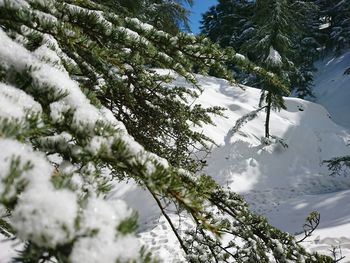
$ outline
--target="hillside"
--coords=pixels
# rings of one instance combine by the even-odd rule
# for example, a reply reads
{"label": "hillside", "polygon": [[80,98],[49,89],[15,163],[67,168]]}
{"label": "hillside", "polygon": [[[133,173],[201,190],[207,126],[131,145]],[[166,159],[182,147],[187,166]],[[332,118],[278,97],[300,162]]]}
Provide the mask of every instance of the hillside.
{"label": "hillside", "polygon": [[[226,107],[225,117],[214,117],[215,127],[209,126],[203,127],[203,132],[212,138],[217,143],[208,159],[208,165],[205,170],[210,175],[220,184],[240,193],[244,196],[254,211],[267,217],[273,225],[293,234],[301,233],[306,216],[311,212],[315,210],[321,213],[321,222],[319,227],[312,237],[302,244],[313,250],[328,254],[332,246],[341,246],[342,252],[350,263],[350,238],[345,234],[350,232],[350,208],[346,205],[350,199],[350,178],[338,177],[330,177],[327,168],[321,164],[323,160],[350,153],[350,148],[345,146],[350,137],[350,132],[333,122],[328,113],[323,107],[317,104],[296,98],[286,98],[287,110],[273,113],[271,130],[272,134],[282,139],[288,148],[277,142],[266,145],[261,144],[264,128],[264,113],[260,113],[257,119],[249,122],[237,133],[231,136],[229,131],[240,117],[256,109],[259,101],[260,91],[246,86],[244,91],[239,87],[230,86],[226,81],[210,77],[197,76],[204,91],[196,102],[206,106],[220,105]],[[176,240],[164,218],[157,219],[159,213],[157,208],[149,196],[129,183],[127,192],[123,186],[120,193],[116,192],[116,196],[125,198],[140,212],[140,218],[143,223],[141,236],[146,244],[159,251],[159,256],[168,263],[170,258],[174,260],[182,258],[181,252],[176,248]],[[186,219],[182,219],[181,223],[184,228],[188,227]],[[176,82],[181,85],[182,80]]]}
{"label": "hillside", "polygon": [[350,75],[344,75],[344,71],[350,67],[350,50],[337,57],[326,57],[316,63],[316,67],[318,70],[315,75],[314,90],[316,98],[316,102],[324,106],[330,113],[335,122],[345,127],[350,128],[350,107],[349,99],[350,97]]}
{"label": "hillside", "polygon": [[[350,232],[350,209],[347,205],[350,199],[350,178],[342,177],[330,177],[327,168],[321,164],[323,160],[350,153],[350,148],[345,145],[350,138],[350,133],[344,128],[333,122],[325,108],[317,104],[296,98],[286,98],[287,109],[279,112],[273,112],[271,122],[271,133],[279,139],[266,145],[261,142],[264,133],[264,112],[259,113],[257,118],[245,124],[235,135],[230,132],[236,121],[245,114],[257,109],[260,93],[257,88],[230,86],[227,81],[211,77],[198,76],[203,93],[193,104],[200,103],[207,107],[217,105],[227,108],[224,117],[214,117],[215,126],[196,127],[214,140],[217,145],[213,145],[212,153],[207,159],[206,172],[222,185],[228,187],[244,196],[254,211],[267,217],[273,225],[293,234],[301,233],[307,215],[315,210],[321,213],[321,224],[311,238],[302,243],[311,250],[329,254],[332,246],[340,246],[346,262],[350,262],[350,238],[345,234]],[[139,235],[144,243],[158,252],[158,256],[166,262],[174,262],[183,258],[175,237],[149,194],[136,186],[133,182],[118,184],[110,198],[123,198],[139,213],[140,229]],[[4,243],[1,250],[0,262],[6,262],[11,252],[10,243]],[[185,217],[180,222],[183,230],[192,227]],[[175,84],[183,84],[184,80],[178,79]]]}
{"label": "hillside", "polygon": [[[303,245],[327,253],[331,245],[341,245],[343,253],[349,255],[350,240],[346,233],[350,233],[350,210],[346,205],[350,197],[350,182],[349,178],[329,176],[329,172],[321,161],[334,157],[349,154],[350,150],[346,145],[350,135],[346,130],[332,121],[327,111],[320,105],[294,98],[286,98],[287,110],[273,113],[272,122],[272,134],[282,139],[289,147],[285,147],[278,143],[274,143],[268,146],[263,146],[260,139],[263,135],[264,113],[260,114],[258,118],[246,124],[239,133],[227,139],[227,132],[239,117],[255,109],[261,91],[249,88],[244,92],[239,89],[228,86],[225,82],[213,80],[206,80],[206,91],[201,98],[203,102],[210,99],[215,104],[214,98],[218,98],[221,104],[229,109],[226,120],[216,119],[219,129],[212,129],[212,136],[220,146],[215,148],[208,162],[207,172],[223,185],[227,186],[236,191],[242,193],[255,211],[268,217],[272,224],[291,233],[299,233],[302,229],[305,217],[312,211],[317,210],[321,215],[321,222],[318,230]],[[205,128],[207,133],[211,132]]]}

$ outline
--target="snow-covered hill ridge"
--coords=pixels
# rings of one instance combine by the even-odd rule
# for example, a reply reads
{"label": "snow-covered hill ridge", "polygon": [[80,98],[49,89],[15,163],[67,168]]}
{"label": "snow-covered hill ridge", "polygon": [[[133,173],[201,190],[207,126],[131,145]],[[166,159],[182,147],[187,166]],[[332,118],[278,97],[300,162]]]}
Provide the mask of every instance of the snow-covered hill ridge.
{"label": "snow-covered hill ridge", "polygon": [[[205,171],[214,178],[222,185],[240,193],[245,197],[253,210],[268,217],[269,221],[274,225],[293,234],[301,232],[306,216],[311,212],[315,210],[321,213],[321,222],[319,227],[312,237],[303,243],[307,248],[329,254],[332,247],[340,245],[343,253],[347,258],[341,262],[350,262],[350,209],[347,204],[350,200],[350,177],[330,177],[326,166],[322,165],[322,161],[337,156],[350,154],[350,147],[345,146],[350,139],[350,133],[344,128],[334,123],[326,109],[322,106],[311,102],[295,98],[285,98],[287,109],[272,113],[271,120],[271,134],[282,139],[289,147],[285,147],[279,143],[263,144],[261,139],[264,135],[265,112],[260,112],[257,118],[249,122],[238,132],[232,136],[229,131],[242,116],[258,108],[260,90],[248,87],[242,88],[235,86],[230,86],[227,81],[211,77],[198,76],[199,84],[203,89],[203,93],[193,104],[199,103],[205,106],[221,106],[227,108],[225,112],[226,118],[216,116],[212,117],[216,126],[196,127],[214,140],[218,146],[214,146]],[[158,224],[150,233],[148,229],[141,234],[147,244],[159,249],[160,257],[167,261],[171,258],[181,258],[174,250],[175,239],[165,221],[162,217]],[[146,223],[149,209],[147,213],[141,213],[141,217]],[[179,85],[184,84],[183,79],[177,79],[175,84]],[[151,236],[161,238],[162,242],[158,242]]]}
{"label": "snow-covered hill ridge", "polygon": [[349,103],[350,95],[350,75],[344,75],[344,71],[350,67],[350,49],[337,57],[327,57],[317,62],[315,66],[318,70],[315,75],[314,88],[314,92],[316,96],[316,101],[327,108],[335,122],[345,127],[350,128],[350,101]]}
{"label": "snow-covered hill ridge", "polygon": [[[350,177],[330,177],[326,166],[321,161],[337,156],[350,154],[350,147],[345,146],[350,139],[348,130],[334,123],[324,107],[308,101],[294,98],[285,98],[287,109],[271,113],[271,134],[282,139],[289,147],[285,147],[279,143],[263,144],[265,112],[260,112],[257,118],[244,125],[241,130],[232,136],[230,131],[240,117],[258,108],[260,90],[248,87],[244,90],[237,86],[231,86],[227,81],[211,77],[197,76],[203,92],[197,100],[190,103],[206,106],[221,106],[227,108],[225,112],[226,118],[214,115],[213,120],[216,126],[196,127],[214,140],[218,146],[214,146],[205,171],[221,184],[244,195],[253,210],[268,217],[269,221],[274,225],[293,234],[301,232],[307,215],[315,210],[321,213],[321,222],[317,231],[302,244],[309,248],[329,255],[331,247],[340,245],[342,252],[346,257],[342,262],[350,262],[350,208],[347,204],[350,200]],[[158,256],[166,262],[172,262],[183,258],[175,237],[163,217],[156,219],[160,212],[147,193],[129,185],[129,191],[123,189],[121,194],[116,193],[117,198],[124,198],[138,210],[141,223],[143,223],[141,237],[147,245],[158,251]],[[187,85],[182,78],[178,78],[174,85]],[[186,224],[186,220],[182,219],[182,224]]]}
{"label": "snow-covered hill ridge", "polygon": [[[294,98],[285,98],[287,109],[272,113],[271,120],[271,134],[282,139],[289,147],[285,147],[279,143],[273,143],[267,146],[262,144],[261,139],[264,134],[264,128],[265,112],[260,112],[257,118],[247,123],[239,132],[228,138],[229,131],[238,119],[253,110],[257,110],[260,94],[260,90],[248,87],[244,90],[238,87],[232,87],[226,81],[214,78],[200,76],[199,79],[204,92],[197,101],[206,106],[220,105],[229,109],[224,113],[228,118],[214,117],[215,127],[204,127],[204,132],[216,141],[219,147],[215,147],[208,161],[206,172],[212,176],[222,185],[226,185],[233,190],[241,193],[256,212],[267,216],[272,224],[291,233],[301,232],[305,217],[313,210],[321,212],[321,223],[318,230],[309,241],[308,245],[324,252],[329,252],[330,244],[344,243],[343,251],[350,263],[350,210],[347,205],[350,200],[350,177],[330,177],[326,166],[321,162],[336,156],[350,155],[350,147],[345,146],[350,139],[350,135],[347,130],[334,123],[324,107],[314,103]],[[322,240],[327,241],[325,246]]]}

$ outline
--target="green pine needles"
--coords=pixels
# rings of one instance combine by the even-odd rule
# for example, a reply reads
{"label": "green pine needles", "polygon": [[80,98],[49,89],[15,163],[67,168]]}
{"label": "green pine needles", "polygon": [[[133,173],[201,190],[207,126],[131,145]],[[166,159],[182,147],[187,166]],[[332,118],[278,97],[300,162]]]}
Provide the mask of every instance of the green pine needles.
{"label": "green pine needles", "polygon": [[[70,0],[50,1],[30,0],[0,1],[0,149],[0,209],[5,212],[0,220],[0,232],[24,243],[14,262],[58,262],[67,263],[96,262],[156,262],[155,258],[140,243],[135,234],[136,222],[135,214],[123,200],[110,200],[107,192],[120,180],[134,179],[139,185],[149,191],[173,230],[188,262],[316,262],[329,262],[316,255],[311,255],[298,245],[292,236],[271,227],[265,219],[250,212],[246,203],[240,196],[222,189],[209,176],[193,174],[201,168],[201,162],[192,157],[191,152],[199,150],[207,151],[209,138],[190,129],[194,126],[211,123],[210,114],[223,114],[220,107],[204,109],[199,105],[190,104],[200,92],[194,72],[211,73],[233,81],[229,67],[233,65],[254,74],[276,89],[286,89],[276,76],[253,64],[230,49],[223,50],[204,37],[196,37],[182,33],[171,35],[137,19],[116,14],[110,6],[87,0]],[[164,206],[173,203],[178,212],[191,220],[194,228],[179,232]],[[184,87],[173,82],[176,75],[184,77],[191,85]]]}

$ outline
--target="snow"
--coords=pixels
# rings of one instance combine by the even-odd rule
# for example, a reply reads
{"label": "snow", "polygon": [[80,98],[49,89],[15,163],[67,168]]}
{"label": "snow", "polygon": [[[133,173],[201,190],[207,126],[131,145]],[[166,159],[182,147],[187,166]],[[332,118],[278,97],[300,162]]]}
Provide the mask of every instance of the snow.
{"label": "snow", "polygon": [[2,44],[0,47],[0,57],[2,58],[2,62],[7,66],[13,66],[19,70],[23,70],[29,65],[33,66],[30,74],[38,89],[49,90],[53,97],[65,94],[65,96],[60,100],[55,102],[50,105],[51,113],[51,118],[56,122],[63,121],[64,113],[71,109],[74,110],[73,121],[75,127],[78,131],[85,132],[87,127],[90,131],[95,125],[97,121],[107,121],[99,110],[90,104],[90,102],[85,96],[76,82],[70,78],[67,72],[60,70],[53,66],[42,62],[36,56],[43,57],[50,60],[56,60],[58,56],[53,56],[51,52],[46,48],[41,48],[38,52],[33,54],[17,43],[13,42],[0,28],[0,39]]}
{"label": "snow", "polygon": [[[58,19],[54,16],[44,12],[38,10],[34,10],[34,12],[38,18],[46,22],[50,23],[54,23],[58,21]],[[52,6],[51,7],[52,9]]]}
{"label": "snow", "polygon": [[275,50],[271,45],[270,47],[269,54],[267,58],[266,57],[266,62],[272,64],[270,65],[274,65],[277,66],[282,64],[282,60],[281,56],[277,50]]}
{"label": "snow", "polygon": [[82,216],[81,227],[81,231],[86,232],[91,231],[95,229],[99,229],[99,234],[104,235],[114,235],[114,231],[110,231],[112,227],[112,229],[118,226],[119,223],[125,218],[131,215],[131,210],[127,207],[125,203],[120,200],[116,200],[112,203],[105,203],[102,199],[96,198],[91,198],[88,203],[87,207],[85,208]]}
{"label": "snow", "polygon": [[[345,145],[350,138],[348,130],[334,123],[325,108],[314,103],[294,98],[286,98],[287,109],[271,113],[271,133],[277,138],[268,145],[262,144],[265,111],[257,112],[257,117],[241,126],[233,135],[232,129],[241,117],[258,109],[260,90],[248,87],[231,86],[227,81],[211,77],[197,76],[203,92],[196,102],[208,107],[219,105],[227,108],[224,114],[227,118],[215,116],[213,120],[216,126],[203,126],[203,132],[215,141],[218,146],[213,146],[213,151],[209,158],[206,172],[222,185],[240,193],[244,196],[254,211],[266,216],[272,224],[292,234],[301,233],[304,220],[309,213],[315,210],[321,213],[321,222],[319,228],[303,244],[307,249],[329,254],[332,246],[340,246],[347,261],[350,257],[350,239],[347,233],[350,233],[350,211],[347,207],[350,196],[350,177],[330,177],[328,171],[321,161],[332,157],[350,154],[350,149]],[[116,257],[137,251],[140,245],[135,238],[128,236],[113,236],[114,230],[120,219],[121,213],[128,213],[125,205],[117,205],[117,209],[99,200],[90,200],[87,208],[83,211],[82,232],[101,227],[101,232],[92,238],[82,239],[75,244],[71,258],[71,262],[112,262]],[[155,254],[166,262],[172,262],[183,259],[183,255],[169,225],[160,214],[159,209],[148,192],[139,188],[134,181],[116,184],[115,190],[109,197],[110,202],[118,202],[119,198],[124,200],[139,213],[140,234],[141,243],[155,250]],[[57,214],[57,220],[51,223],[58,229],[63,223],[69,225],[69,218],[73,218],[75,207],[70,207],[70,216],[61,218]],[[98,151],[102,145],[109,145],[111,141],[101,140],[97,136],[92,142],[91,147],[92,151]],[[59,232],[50,245],[54,245],[60,242],[60,235],[69,233]],[[43,209],[48,208],[51,201],[56,200],[53,192],[53,198],[49,199]],[[192,226],[185,219],[180,222],[186,227]],[[136,144],[134,155],[143,150]],[[162,165],[167,166],[166,160],[158,159]],[[278,138],[282,139],[288,148],[278,142]],[[177,84],[185,82],[179,77]],[[118,247],[115,251],[107,248]],[[63,200],[71,194],[62,196]],[[176,214],[171,216],[176,221]],[[130,144],[135,143],[130,138]],[[7,244],[6,252],[10,248]]]}
{"label": "snow", "polygon": [[[4,240],[0,240],[0,262],[5,263],[10,263],[11,258],[12,258],[18,255],[17,254],[15,250],[16,245],[17,242],[12,241],[3,239]],[[2,237],[0,234],[0,238],[2,239]]]}
{"label": "snow", "polygon": [[246,60],[246,57],[244,55],[237,53],[236,52],[235,56],[237,59],[242,60]]}
{"label": "snow", "polygon": [[91,238],[82,238],[75,243],[70,258],[73,263],[87,262],[88,263],[96,263],[100,262],[113,263],[118,259],[127,261],[138,257],[138,253],[140,249],[140,245],[137,239],[133,236],[115,236],[115,232],[114,229],[120,224],[122,220],[131,215],[131,211],[123,201],[118,200],[108,203],[103,200],[96,198],[91,198],[88,203],[87,206],[82,215],[81,228],[82,234],[93,233],[94,230],[98,230],[96,234],[93,234]]}
{"label": "snow", "polygon": [[[52,182],[53,176],[62,172],[79,172],[74,179],[74,187],[85,187],[82,178],[93,181],[88,185],[92,188],[105,178],[94,178],[93,169],[97,170],[96,165],[89,163],[78,169],[66,162],[62,163],[62,156],[50,156],[50,162],[45,153],[34,151],[29,141],[23,142],[6,138],[7,134],[0,134],[0,147],[4,150],[0,152],[0,198],[14,204],[14,210],[9,218],[18,238],[17,242],[29,240],[37,245],[50,248],[66,244],[79,237],[79,241],[75,242],[70,262],[114,262],[118,259],[125,261],[135,261],[139,254],[140,244],[134,235],[121,235],[117,229],[119,223],[132,214],[123,201],[114,199],[112,205],[101,197],[97,198],[90,193],[87,197],[88,188],[85,194],[86,207],[78,199],[79,189],[74,193],[70,190],[55,188]],[[32,53],[8,37],[0,27],[0,54],[1,66],[10,67],[21,73],[29,74],[33,83],[32,88],[46,94],[49,101],[56,101],[50,104],[51,117],[55,122],[64,121],[64,115],[68,110],[73,113],[72,123],[66,123],[79,132],[88,133],[87,142],[96,134],[96,122],[102,122],[115,128],[116,132],[108,143],[107,147],[111,147],[113,142],[119,140],[124,141],[131,149],[138,159],[143,160],[146,165],[152,166],[147,157],[153,157],[143,153],[143,148],[126,134],[125,126],[118,122],[106,108],[99,109],[91,104],[81,90],[78,83],[70,78],[69,74],[59,65],[60,59],[44,44]],[[22,120],[32,112],[41,115],[42,108],[31,96],[16,88],[0,82],[0,102],[4,102],[0,107],[0,117],[15,118],[27,124],[27,120]],[[52,136],[38,139],[43,142],[42,147],[55,143],[57,147],[67,147],[73,155],[77,155],[83,149],[70,141],[71,135],[66,132]],[[5,258],[0,262],[5,262],[11,259]],[[0,249],[3,258],[3,245]],[[53,162],[60,166],[54,168]],[[6,255],[13,255],[10,250]],[[159,161],[159,165],[167,163]],[[8,251],[9,245],[4,247]],[[82,224],[77,224],[79,219]],[[5,208],[1,206],[1,212]]]}
{"label": "snow", "polygon": [[21,8],[27,8],[29,7],[29,3],[27,1],[23,0],[11,0],[13,1],[0,0],[0,6],[5,6],[3,5],[7,4],[12,7]]}
{"label": "snow", "polygon": [[139,19],[135,18],[126,18],[126,21],[129,21],[133,23],[144,30],[147,31],[153,30],[155,28],[151,25],[146,23],[141,22]]}
{"label": "snow", "polygon": [[21,177],[15,178],[10,188],[3,188],[4,184],[0,184],[0,193],[2,197],[8,200],[15,197],[18,190],[22,185],[26,185],[25,190],[19,197],[18,203],[13,212],[11,218],[12,225],[17,232],[19,237],[25,240],[29,239],[41,245],[49,247],[54,247],[65,242],[69,239],[73,237],[76,217],[78,212],[76,196],[73,193],[66,190],[54,190],[50,182],[50,178],[53,172],[53,167],[47,162],[44,154],[33,151],[31,146],[22,144],[17,141],[9,139],[0,139],[0,148],[7,151],[0,151],[0,179],[4,180],[10,173],[13,161],[18,161],[17,168],[20,172],[22,169]]}
{"label": "snow", "polygon": [[126,34],[127,36],[136,40],[139,40],[140,39],[140,35],[138,33],[127,28],[121,27],[119,27],[118,30]]}
{"label": "snow", "polygon": [[329,28],[331,24],[329,22],[327,23],[321,24],[319,27],[320,30],[323,30]]}
{"label": "snow", "polygon": [[[7,197],[12,197],[11,195],[15,194],[16,188],[16,184],[23,180],[28,183],[28,187],[34,187],[37,185],[46,185],[46,187],[53,170],[52,166],[46,161],[44,154],[38,152],[34,152],[30,146],[23,144],[15,140],[10,139],[6,139],[0,138],[0,149],[6,149],[6,151],[0,151],[0,179],[3,180],[9,174],[11,167],[12,162],[17,160],[20,156],[20,159],[17,167],[24,170],[22,173],[22,178],[16,178],[12,185],[10,185],[14,188],[6,192]],[[3,184],[0,184],[0,194],[3,195],[4,193]],[[29,164],[32,169],[24,169]]]}
{"label": "snow", "polygon": [[19,122],[24,121],[25,118],[30,117],[31,114],[34,115],[40,114],[42,112],[42,108],[40,104],[35,101],[31,96],[24,92],[12,86],[0,83],[0,118],[11,118],[16,120]]}
{"label": "snow", "polygon": [[344,75],[344,71],[350,67],[350,49],[337,57],[327,57],[317,62],[316,66],[318,70],[315,76],[314,86],[314,91],[316,98],[316,102],[324,106],[329,112],[333,120],[337,123],[347,128],[350,128],[350,108],[350,104],[349,100],[350,96],[350,75]]}
{"label": "snow", "polygon": [[100,136],[94,136],[90,142],[87,148],[88,151],[95,155],[96,155],[102,150],[106,150],[109,152],[110,145],[114,142],[113,137],[109,138],[107,138]]}
{"label": "snow", "polygon": [[13,66],[17,68],[22,70],[24,69],[26,65],[28,65],[32,64],[33,60],[33,58],[25,48],[11,40],[5,33],[1,28],[0,31],[0,38],[1,42],[0,49],[0,56],[2,60],[3,65],[9,66]]}
{"label": "snow", "polygon": [[101,262],[108,263],[115,263],[118,258],[122,262],[136,262],[135,259],[138,255],[140,248],[139,244],[136,239],[132,236],[123,236],[116,238],[114,238],[109,235],[103,236],[99,234],[97,238],[81,239],[74,244],[73,250],[71,254],[70,259],[72,263],[97,263]]}
{"label": "snow", "polygon": [[33,52],[36,57],[40,60],[47,60],[53,63],[59,63],[60,61],[60,59],[55,51],[51,50],[50,48],[45,45],[42,45]]}
{"label": "snow", "polygon": [[53,248],[60,244],[66,244],[68,240],[72,240],[75,233],[75,220],[78,214],[77,200],[75,194],[67,190],[54,190],[54,191],[47,186],[38,186],[36,187],[24,192],[20,197],[18,204],[13,212],[11,221],[19,236],[23,240],[31,240],[40,246]]}
{"label": "snow", "polygon": [[[267,217],[272,224],[292,234],[301,233],[308,214],[315,210],[320,212],[321,216],[320,226],[311,237],[301,244],[311,251],[317,251],[330,255],[331,246],[340,246],[346,258],[344,262],[350,262],[350,222],[350,210],[346,207],[350,197],[350,177],[330,177],[326,166],[321,161],[337,156],[350,154],[350,148],[345,145],[350,138],[348,130],[334,123],[325,108],[317,104],[296,98],[286,98],[287,109],[271,113],[271,132],[275,137],[269,145],[263,144],[265,111],[257,112],[257,117],[242,126],[236,133],[232,134],[232,128],[241,117],[258,109],[260,90],[248,87],[243,90],[237,86],[230,86],[227,81],[211,77],[197,76],[201,87],[204,91],[195,103],[200,103],[206,107],[219,105],[228,108],[224,113],[225,117],[213,117],[216,126],[203,126],[203,132],[215,141],[218,146],[213,146],[213,151],[208,160],[208,165],[205,170],[210,175],[220,184],[242,194],[254,211]],[[182,259],[183,255],[171,230],[163,216],[157,217],[159,211],[149,195],[131,182],[116,189],[115,196],[126,200],[139,212],[141,228],[140,237],[147,246],[153,248],[158,256],[166,262],[174,262],[178,259]],[[183,225],[190,227],[186,220],[180,220]],[[176,79],[176,85],[183,83],[183,79]],[[289,147],[284,147],[280,140]],[[176,214],[173,219],[176,221]]]}

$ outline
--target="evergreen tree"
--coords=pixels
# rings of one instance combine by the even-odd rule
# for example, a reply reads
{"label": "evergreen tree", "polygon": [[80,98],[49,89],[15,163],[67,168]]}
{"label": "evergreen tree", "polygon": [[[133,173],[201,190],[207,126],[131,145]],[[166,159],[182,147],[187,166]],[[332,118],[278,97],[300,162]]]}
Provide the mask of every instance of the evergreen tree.
{"label": "evergreen tree", "polygon": [[[117,15],[110,7],[87,0],[36,1],[5,1],[0,1],[0,146],[0,209],[6,210],[7,216],[0,219],[0,232],[25,243],[15,262],[155,262],[141,246],[133,233],[136,226],[135,216],[123,201],[112,201],[107,198],[111,180],[132,178],[151,193],[165,217],[164,204],[175,203],[180,212],[194,220],[195,228],[185,233],[174,232],[189,262],[269,262],[271,257],[280,262],[329,262],[328,258],[310,254],[297,244],[292,236],[269,225],[264,218],[252,214],[240,196],[223,189],[207,176],[196,176],[171,159],[172,149],[182,149],[171,135],[174,130],[182,132],[183,140],[202,142],[206,139],[190,131],[188,126],[177,127],[184,121],[195,124],[210,123],[209,113],[218,109],[204,110],[200,106],[188,107],[184,100],[196,92],[196,79],[193,71],[194,65],[201,73],[210,71],[230,79],[226,64],[235,64],[257,74],[272,86],[280,90],[283,86],[273,75],[245,60],[238,59],[232,50],[223,51],[206,39],[183,34],[171,36],[135,19]],[[194,87],[171,87],[172,74],[160,74],[150,68],[150,64],[170,69],[188,80]],[[151,112],[157,116],[170,116],[176,125],[162,120],[157,128],[148,133]],[[137,142],[129,134],[132,124],[138,125],[135,120],[145,123],[140,132],[134,131]],[[163,153],[161,144],[147,142],[152,137],[166,143],[170,153]],[[172,102],[172,106],[184,113],[185,118],[177,115],[163,104]],[[137,110],[136,104],[146,107],[144,112]],[[169,157],[170,163],[156,154]],[[146,151],[145,146],[154,152]],[[166,217],[172,227],[171,219]]]}
{"label": "evergreen tree", "polygon": [[322,49],[322,53],[323,57],[325,55],[325,51],[327,52],[331,47],[330,35],[331,27],[330,28],[332,17],[331,10],[330,10],[332,6],[334,6],[336,1],[339,1],[337,0],[315,0],[311,1],[318,7],[318,18],[320,22],[319,33],[317,37],[317,41],[321,44]]}
{"label": "evergreen tree", "polygon": [[126,15],[139,18],[139,19],[152,25],[159,29],[163,30],[169,33],[177,33],[182,30],[190,31],[189,20],[188,21],[189,10],[186,8],[189,7],[193,4],[193,0],[132,0],[134,1],[126,0],[109,0],[105,1],[99,0],[97,2],[107,5],[118,13],[122,12]]}
{"label": "evergreen tree", "polygon": [[346,48],[350,46],[350,2],[342,0],[343,1],[338,1],[335,6],[331,9],[331,11],[334,15],[332,16],[331,25],[331,39],[334,44],[335,50],[339,52],[342,49]]}
{"label": "evergreen tree", "polygon": [[[289,54],[288,59],[292,62],[294,67],[289,70],[289,81],[291,88],[298,97],[312,96],[311,85],[314,68],[313,63],[319,54],[317,50],[320,46],[317,40],[320,23],[316,5],[305,1],[288,1],[284,5],[291,5],[292,14],[285,8],[280,12],[285,14],[288,19],[281,22],[288,22],[289,24],[283,26],[291,29],[283,32],[289,45],[289,49],[294,55]],[[246,42],[255,37],[259,28],[263,26],[262,21],[258,17],[264,16],[263,12],[259,11],[259,1],[252,1],[237,0],[233,1],[220,1],[207,12],[203,15],[202,26],[202,33],[208,37],[213,41],[218,43],[223,47],[231,46],[236,50],[240,52],[247,53],[243,46]],[[260,82],[243,72],[238,72],[238,76],[245,80],[247,84],[256,86],[258,82]],[[265,12],[266,18],[269,14],[271,17],[274,9],[267,6],[273,6],[272,2],[264,1],[269,13]],[[297,24],[291,19],[293,15],[298,18]]]}
{"label": "evergreen tree", "polygon": [[[305,1],[279,0],[258,1],[221,1],[203,16],[202,32],[207,36],[224,47],[231,46],[245,55],[252,61],[266,68],[280,76],[295,94],[300,97],[312,96],[313,64],[318,55],[317,50],[319,46],[313,33],[319,25],[314,4]],[[287,90],[276,90],[260,80],[238,70],[238,74],[249,85],[253,85],[262,89],[261,103],[266,102],[266,137],[270,137],[269,126],[270,109],[280,109],[284,107],[282,96],[290,94]]]}
{"label": "evergreen tree", "polygon": [[180,30],[190,31],[189,19],[188,18],[190,11],[185,7],[193,5],[193,0],[152,0],[150,5],[146,3],[143,13],[144,13],[146,18],[144,21],[153,25],[157,28],[165,31],[171,33],[179,33]]}
{"label": "evergreen tree", "polygon": [[300,27],[303,29],[298,32],[300,33],[295,35],[294,48],[296,51],[293,60],[294,65],[296,65],[295,70],[291,77],[291,86],[293,93],[297,95],[299,98],[314,97],[312,90],[313,77],[316,70],[314,66],[314,62],[320,57],[320,53],[321,43],[318,41],[320,37],[321,33],[319,29],[321,25],[321,21],[319,19],[319,10],[316,4],[312,4],[304,9],[304,13],[300,20]]}
{"label": "evergreen tree", "polygon": [[321,29],[320,40],[326,51],[335,51],[339,53],[343,48],[349,47],[350,39],[350,5],[349,1],[337,0],[315,0],[316,5],[318,5],[320,11],[319,18],[322,23]]}
{"label": "evergreen tree", "polygon": [[[295,70],[294,66],[291,60],[293,50],[290,37],[290,33],[295,32],[294,19],[293,14],[295,13],[289,5],[288,0],[275,0],[261,1],[257,0],[255,4],[254,23],[254,28],[250,39],[245,43],[241,49],[247,54],[249,58],[279,75],[283,77],[288,84],[290,76],[288,73]],[[270,113],[272,109],[278,109],[285,108],[284,104],[283,95],[289,95],[284,91],[274,89],[262,82],[260,86],[262,90],[261,104],[266,102],[265,138],[270,138],[269,124],[270,120]]]}
{"label": "evergreen tree", "polygon": [[219,0],[217,4],[213,6],[206,12],[203,15],[201,23],[201,33],[203,34],[213,41],[223,47],[232,46],[238,51],[246,39],[242,38],[242,33],[249,29],[251,27],[252,23],[251,19],[253,14],[253,7],[254,5],[252,1],[242,0]]}
{"label": "evergreen tree", "polygon": [[[246,0],[219,0],[217,4],[211,8],[205,13],[203,15],[201,23],[201,33],[222,47],[232,47],[236,50],[240,50],[242,45],[249,39],[253,28],[253,23],[252,19],[254,11],[254,2]],[[255,86],[256,82],[256,78],[247,72],[241,70],[233,65],[232,69],[237,79],[245,84]]]}

